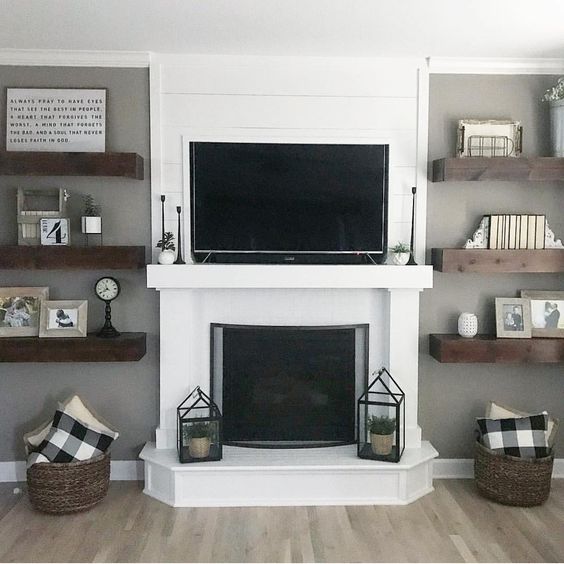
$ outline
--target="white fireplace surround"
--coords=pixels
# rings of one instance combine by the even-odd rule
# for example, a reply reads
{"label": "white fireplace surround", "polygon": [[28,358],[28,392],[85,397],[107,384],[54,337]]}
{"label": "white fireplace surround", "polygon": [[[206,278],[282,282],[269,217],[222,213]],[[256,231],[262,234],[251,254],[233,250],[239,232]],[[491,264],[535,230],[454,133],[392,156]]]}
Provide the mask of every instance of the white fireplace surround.
{"label": "white fireplace surround", "polygon": [[[364,502],[406,503],[431,489],[431,462],[437,452],[427,443],[422,444],[417,418],[418,398],[419,296],[421,290],[432,287],[432,270],[431,266],[321,265],[192,265],[148,265],[148,285],[160,292],[161,357],[160,366],[160,420],[155,445],[147,445],[142,454],[146,464],[146,492],[172,505],[252,505],[300,503],[361,503],[364,498],[347,486],[353,477],[360,488],[364,478],[370,484],[380,475],[382,491],[374,491],[373,484]],[[209,392],[210,374],[210,323],[249,325],[308,326],[369,324],[369,373],[386,365],[406,394],[406,457],[403,464],[377,463],[368,464],[356,458],[354,448],[342,447],[315,455],[294,450],[282,457],[269,449],[255,454],[243,453],[236,447],[225,449],[224,460],[218,463],[179,465],[176,459],[176,407],[197,384]],[[297,473],[303,477],[304,471],[312,479],[321,468],[330,475],[333,458],[343,491],[322,490],[312,497],[289,494]],[[248,474],[250,465],[256,478],[272,471],[272,460],[278,460],[284,469],[269,479],[276,499],[257,497]],[[207,467],[219,474],[215,482],[203,471]],[[226,484],[236,485],[236,495],[228,496]],[[246,478],[242,478],[237,461],[242,459]],[[397,484],[397,492],[390,493],[390,483]]]}

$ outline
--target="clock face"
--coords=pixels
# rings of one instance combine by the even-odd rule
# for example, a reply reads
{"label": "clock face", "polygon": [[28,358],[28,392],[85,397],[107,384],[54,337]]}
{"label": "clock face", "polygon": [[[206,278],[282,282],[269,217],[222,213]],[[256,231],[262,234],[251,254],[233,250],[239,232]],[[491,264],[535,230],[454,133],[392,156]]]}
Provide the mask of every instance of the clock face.
{"label": "clock face", "polygon": [[109,277],[104,277],[96,282],[95,289],[96,295],[101,299],[105,301],[110,301],[114,299],[119,295],[120,289],[119,283],[116,279]]}

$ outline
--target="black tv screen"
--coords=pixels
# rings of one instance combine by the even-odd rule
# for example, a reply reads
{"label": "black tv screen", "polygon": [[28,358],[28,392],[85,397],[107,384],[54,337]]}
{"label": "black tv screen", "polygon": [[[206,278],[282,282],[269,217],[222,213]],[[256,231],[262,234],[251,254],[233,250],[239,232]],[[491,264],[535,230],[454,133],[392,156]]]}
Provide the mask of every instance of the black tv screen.
{"label": "black tv screen", "polygon": [[260,263],[260,255],[331,256],[363,254],[381,255],[386,247],[388,172],[388,145],[285,144],[193,142],[190,146],[192,230],[192,249],[197,261],[213,253],[221,259],[222,254],[255,256]]}

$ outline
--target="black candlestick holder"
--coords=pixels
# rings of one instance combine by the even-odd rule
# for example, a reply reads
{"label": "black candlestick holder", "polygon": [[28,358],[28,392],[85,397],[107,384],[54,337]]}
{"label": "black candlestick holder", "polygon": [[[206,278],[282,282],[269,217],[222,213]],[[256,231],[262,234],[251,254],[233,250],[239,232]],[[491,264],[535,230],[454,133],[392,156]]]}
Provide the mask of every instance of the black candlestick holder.
{"label": "black candlestick holder", "polygon": [[412,189],[412,209],[411,228],[410,251],[410,256],[407,265],[417,265],[417,264],[414,258],[414,224],[415,204],[416,188],[415,185]]}
{"label": "black candlestick holder", "polygon": [[161,194],[160,198],[161,202],[161,240],[164,244],[165,226],[165,202],[166,196]]}
{"label": "black candlestick holder", "polygon": [[178,250],[177,257],[174,264],[179,264],[181,265],[186,264],[182,256],[182,250],[181,227],[181,206],[177,206],[176,208],[178,219],[178,236],[177,240],[178,244]]}

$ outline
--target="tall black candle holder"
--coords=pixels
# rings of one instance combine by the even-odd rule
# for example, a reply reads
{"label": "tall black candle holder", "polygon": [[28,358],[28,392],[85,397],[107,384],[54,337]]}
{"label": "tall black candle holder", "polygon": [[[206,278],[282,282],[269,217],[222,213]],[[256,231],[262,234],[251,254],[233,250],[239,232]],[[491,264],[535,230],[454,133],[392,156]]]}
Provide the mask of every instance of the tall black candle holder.
{"label": "tall black candle holder", "polygon": [[177,257],[174,264],[179,264],[181,265],[186,264],[182,256],[182,249],[181,226],[181,206],[177,206],[176,208],[178,220],[178,236],[177,240],[178,244],[178,250]]}
{"label": "tall black candle holder", "polygon": [[410,251],[410,256],[407,265],[417,265],[417,264],[414,258],[414,224],[415,204],[416,188],[415,185],[412,189],[412,209],[411,228]]}
{"label": "tall black candle holder", "polygon": [[161,194],[160,198],[161,202],[161,241],[165,242],[164,241],[165,227],[165,202],[166,196]]}

